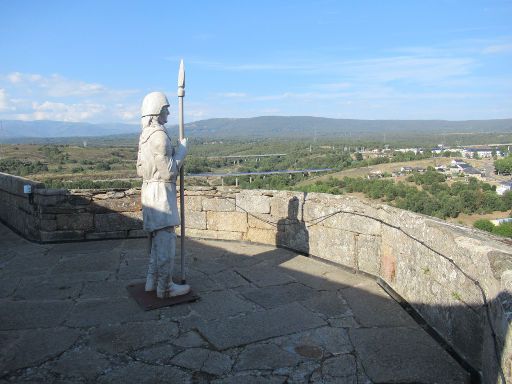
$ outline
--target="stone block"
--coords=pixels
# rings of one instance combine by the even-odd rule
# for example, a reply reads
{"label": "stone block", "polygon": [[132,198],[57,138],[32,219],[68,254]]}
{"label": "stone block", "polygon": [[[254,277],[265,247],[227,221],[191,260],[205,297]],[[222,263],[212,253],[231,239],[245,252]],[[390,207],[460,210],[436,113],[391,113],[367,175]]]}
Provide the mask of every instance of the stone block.
{"label": "stone block", "polygon": [[185,222],[186,228],[206,230],[207,229],[206,212],[192,211],[186,211],[185,218]]}
{"label": "stone block", "polygon": [[278,228],[279,229],[276,233],[277,237],[278,245],[284,246],[295,250],[301,252],[308,254],[310,253],[310,248],[309,231],[304,222],[288,221],[281,224]]}
{"label": "stone block", "polygon": [[85,239],[85,231],[74,230],[72,231],[51,231],[53,232],[40,231],[40,237],[42,242],[51,242],[70,241],[74,241],[81,240]]}
{"label": "stone block", "polygon": [[248,215],[248,224],[249,228],[267,229],[276,231],[279,223],[275,218],[268,214],[258,214],[256,215]]}
{"label": "stone block", "polygon": [[221,350],[249,344],[257,341],[299,332],[313,328],[317,328],[326,324],[323,320],[302,307],[298,303],[294,303],[266,311],[253,312],[243,317],[237,317],[200,323],[198,328],[200,332],[216,349]]}
{"label": "stone block", "polygon": [[93,228],[93,215],[90,213],[77,213],[75,214],[61,214],[56,216],[57,229],[62,230],[89,230]]}
{"label": "stone block", "polygon": [[222,231],[241,232],[246,232],[248,227],[248,223],[247,214],[243,212],[218,212],[208,211],[207,214],[207,229],[212,230]]}
{"label": "stone block", "polygon": [[[203,206],[202,204],[203,200],[203,196],[185,196],[185,209],[188,211],[201,211],[203,210]],[[179,206],[179,201],[178,204]]]}
{"label": "stone block", "polygon": [[145,238],[148,236],[148,232],[142,229],[133,229],[128,231],[128,237],[131,238]]}
{"label": "stone block", "polygon": [[271,198],[271,215],[278,219],[285,218],[289,218],[302,220],[302,209],[304,202],[304,193],[278,192]]}
{"label": "stone block", "polygon": [[56,206],[62,204],[64,204],[68,202],[67,190],[61,190],[64,192],[57,194],[50,195],[38,194],[34,194],[34,200],[35,204],[42,206]]}
{"label": "stone block", "polygon": [[124,193],[122,198],[100,199],[95,199],[92,204],[90,210],[97,213],[120,212],[136,212],[141,210],[142,208],[140,197],[139,195],[124,196]]}
{"label": "stone block", "polygon": [[55,219],[41,219],[40,222],[40,229],[44,231],[53,231],[57,230],[57,220]]}
{"label": "stone block", "polygon": [[355,260],[356,256],[355,251],[355,236],[353,233],[317,225],[309,228],[309,253],[316,256],[351,268],[355,268],[356,264]]}
{"label": "stone block", "polygon": [[125,193],[122,191],[108,191],[104,193],[98,193],[94,194],[94,200],[111,200],[123,198],[125,197]]}
{"label": "stone block", "polygon": [[204,211],[227,212],[231,212],[235,211],[236,205],[234,198],[224,198],[210,197],[208,198],[204,198],[202,202],[202,208]]}
{"label": "stone block", "polygon": [[124,212],[122,213],[116,213],[96,214],[94,217],[94,226],[96,232],[106,232],[114,230],[119,230],[142,229],[142,212]]}
{"label": "stone block", "polygon": [[245,240],[257,243],[276,245],[277,243],[277,235],[275,230],[264,229],[256,228],[249,228],[244,238]]}
{"label": "stone block", "polygon": [[261,213],[266,214],[270,213],[270,202],[271,198],[269,196],[261,195],[259,192],[250,190],[243,190],[236,196],[236,200],[237,210],[241,212],[246,211],[250,213],[255,214]]}
{"label": "stone block", "polygon": [[86,240],[95,240],[110,239],[125,238],[129,235],[127,231],[110,231],[108,232],[98,232],[86,233],[85,236]]}
{"label": "stone block", "polygon": [[377,236],[365,235],[361,234],[356,236],[356,249],[357,265],[357,269],[373,275],[378,276],[380,271],[380,267],[381,259],[380,261],[381,238]]}
{"label": "stone block", "polygon": [[[243,239],[243,232],[224,231],[210,230],[190,229],[186,229],[186,235],[195,238],[209,239],[230,240],[234,240],[238,241]],[[178,229],[177,233],[180,234],[180,232]]]}

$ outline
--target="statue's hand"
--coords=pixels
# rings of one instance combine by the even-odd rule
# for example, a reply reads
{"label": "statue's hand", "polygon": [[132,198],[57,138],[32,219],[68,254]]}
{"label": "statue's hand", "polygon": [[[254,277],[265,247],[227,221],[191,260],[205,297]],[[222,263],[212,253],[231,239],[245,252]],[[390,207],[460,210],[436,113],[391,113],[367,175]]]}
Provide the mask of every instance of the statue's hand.
{"label": "statue's hand", "polygon": [[187,146],[187,141],[188,139],[186,138],[184,138],[180,140],[180,144],[186,148]]}

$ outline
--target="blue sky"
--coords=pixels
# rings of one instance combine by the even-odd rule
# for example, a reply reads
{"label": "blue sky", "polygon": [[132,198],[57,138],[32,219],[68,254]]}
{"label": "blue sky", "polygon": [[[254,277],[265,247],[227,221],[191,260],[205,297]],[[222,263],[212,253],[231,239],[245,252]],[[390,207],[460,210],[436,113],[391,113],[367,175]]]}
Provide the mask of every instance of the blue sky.
{"label": "blue sky", "polygon": [[160,89],[167,93],[175,110],[177,73],[180,58],[185,59],[186,73],[185,120],[192,121],[215,117],[248,117],[266,115],[306,115],[340,118],[373,119],[443,119],[454,120],[512,118],[512,0],[489,1],[455,0],[294,1],[290,0],[217,1],[0,1],[0,119],[42,119],[95,122],[138,122],[139,103],[147,92]]}

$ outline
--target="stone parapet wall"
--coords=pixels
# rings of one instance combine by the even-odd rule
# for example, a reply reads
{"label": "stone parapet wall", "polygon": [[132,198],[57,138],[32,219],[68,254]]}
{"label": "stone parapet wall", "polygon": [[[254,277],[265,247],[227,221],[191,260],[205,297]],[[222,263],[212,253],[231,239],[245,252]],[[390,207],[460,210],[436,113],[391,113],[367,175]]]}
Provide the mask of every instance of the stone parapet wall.
{"label": "stone parapet wall", "polygon": [[[512,312],[512,243],[485,233],[378,203],[349,196],[281,191],[246,190],[226,187],[195,187],[186,190],[186,236],[199,238],[246,241],[282,246],[380,278],[411,305],[450,345],[474,367],[482,372],[486,383],[497,382],[497,350],[505,376],[511,382],[512,353],[510,328]],[[34,194],[31,199],[23,194],[23,185],[31,181],[0,174],[0,219],[29,239],[44,242],[134,237],[143,237],[140,198],[140,190],[51,190],[33,182]],[[484,296],[489,305],[484,307]]]}
{"label": "stone parapet wall", "polygon": [[[243,240],[286,247],[378,277],[409,303],[464,359],[483,374],[484,382],[496,382],[498,369],[496,354],[501,360],[506,379],[511,380],[510,324],[512,312],[512,242],[482,232],[411,212],[349,196],[334,196],[329,194],[252,190],[238,190],[226,188],[187,192],[186,205],[187,236],[231,240]],[[484,296],[489,305],[489,314],[484,304]]]}

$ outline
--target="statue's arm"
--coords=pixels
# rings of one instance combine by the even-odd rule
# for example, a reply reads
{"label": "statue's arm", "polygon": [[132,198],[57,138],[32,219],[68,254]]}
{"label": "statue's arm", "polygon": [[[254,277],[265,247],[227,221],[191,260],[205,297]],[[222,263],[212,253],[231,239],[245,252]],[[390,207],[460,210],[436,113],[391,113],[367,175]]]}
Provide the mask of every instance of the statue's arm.
{"label": "statue's arm", "polygon": [[142,167],[141,154],[141,144],[139,144],[137,161],[136,165],[137,175],[141,177],[143,177]]}
{"label": "statue's arm", "polygon": [[180,169],[186,156],[188,151],[187,146],[187,139],[185,138],[179,142],[174,155],[174,160],[176,161],[176,165],[178,170]]}

